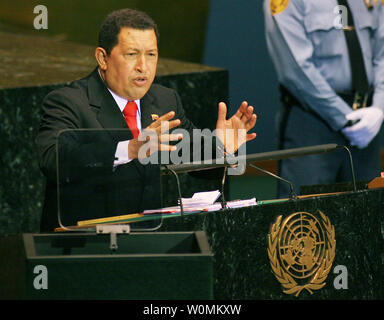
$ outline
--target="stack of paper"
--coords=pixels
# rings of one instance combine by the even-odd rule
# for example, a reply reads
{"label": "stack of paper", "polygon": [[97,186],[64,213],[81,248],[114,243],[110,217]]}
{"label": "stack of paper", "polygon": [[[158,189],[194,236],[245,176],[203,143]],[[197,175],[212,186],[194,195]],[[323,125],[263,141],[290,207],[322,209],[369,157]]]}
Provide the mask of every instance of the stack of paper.
{"label": "stack of paper", "polygon": [[221,194],[217,189],[216,191],[204,192],[200,192],[196,193],[191,197],[193,198],[182,198],[182,202],[183,206],[188,207],[195,207],[208,206],[214,204]]}
{"label": "stack of paper", "polygon": [[257,205],[256,197],[251,199],[243,200],[236,200],[227,202],[227,207],[230,208],[238,208],[250,206]]}
{"label": "stack of paper", "polygon": [[[216,191],[202,192],[195,193],[191,198],[182,198],[183,210],[185,212],[190,212],[207,211],[211,207],[220,196],[221,194],[217,189]],[[168,207],[159,209],[149,210],[145,210],[143,214],[164,213],[180,213],[180,206],[174,206],[172,207]],[[215,210],[220,210],[221,208],[220,203],[219,206],[216,205],[215,207],[219,207]]]}
{"label": "stack of paper", "polygon": [[[217,189],[216,191],[202,192],[195,193],[191,198],[182,198],[183,211],[187,213],[198,212],[208,212],[220,210],[222,209],[222,205],[220,202],[216,202],[221,194]],[[238,208],[250,206],[257,205],[256,197],[251,199],[243,200],[236,200],[227,202],[226,205],[227,208]],[[173,206],[159,209],[149,210],[145,210],[143,214],[176,214],[180,213],[180,206]]]}

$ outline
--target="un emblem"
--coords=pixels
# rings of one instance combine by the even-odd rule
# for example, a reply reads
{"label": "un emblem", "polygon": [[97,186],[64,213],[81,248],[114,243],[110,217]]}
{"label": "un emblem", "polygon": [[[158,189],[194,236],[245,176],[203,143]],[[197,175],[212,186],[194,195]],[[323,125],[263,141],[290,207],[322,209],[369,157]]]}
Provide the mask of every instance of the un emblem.
{"label": "un emblem", "polygon": [[312,294],[314,290],[318,290],[325,286],[325,281],[331,268],[335,255],[336,244],[334,227],[323,213],[319,211],[320,220],[315,215],[305,212],[299,212],[291,214],[282,221],[282,216],[278,216],[275,223],[271,227],[268,237],[268,254],[273,273],[284,288],[283,292],[287,294],[295,294],[296,298],[304,289]]}

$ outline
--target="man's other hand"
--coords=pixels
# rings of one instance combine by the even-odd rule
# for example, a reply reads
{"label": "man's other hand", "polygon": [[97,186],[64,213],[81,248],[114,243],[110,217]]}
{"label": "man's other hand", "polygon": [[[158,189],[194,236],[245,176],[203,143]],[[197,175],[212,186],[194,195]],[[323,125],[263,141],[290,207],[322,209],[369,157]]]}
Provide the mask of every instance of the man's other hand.
{"label": "man's other hand", "polygon": [[[176,146],[170,145],[169,146],[168,142],[173,141],[177,141],[182,139],[182,134],[169,134],[168,131],[180,125],[181,123],[180,119],[170,120],[175,116],[175,112],[171,111],[164,115],[159,118],[141,132],[138,138],[132,139],[129,144],[128,149],[128,155],[130,159],[142,159],[149,156],[155,152],[160,151],[172,151],[176,150]],[[145,144],[144,152],[140,152],[140,150]]]}

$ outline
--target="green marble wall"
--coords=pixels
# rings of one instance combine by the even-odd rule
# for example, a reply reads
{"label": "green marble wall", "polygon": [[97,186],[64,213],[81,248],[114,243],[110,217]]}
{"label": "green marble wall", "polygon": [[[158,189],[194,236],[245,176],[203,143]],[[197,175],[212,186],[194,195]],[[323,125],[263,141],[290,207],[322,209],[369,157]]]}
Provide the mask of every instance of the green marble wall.
{"label": "green marble wall", "polygon": [[[34,140],[39,128],[41,102],[46,94],[70,81],[87,75],[96,66],[92,56],[93,48],[44,38],[0,33],[0,47],[1,51],[0,62],[3,67],[3,76],[0,81],[0,235],[16,233],[38,232],[43,199],[43,193],[45,180],[38,167]],[[177,89],[180,94],[186,111],[191,120],[199,127],[215,128],[217,116],[217,102],[228,100],[228,71],[172,60],[160,59],[156,82]],[[183,196],[190,196],[193,192],[209,189],[216,189],[220,186],[217,180],[209,181],[193,178],[186,175],[182,179]],[[174,201],[177,194],[173,187],[174,181],[164,181],[164,198],[166,204]],[[4,44],[7,39],[8,47]]]}
{"label": "green marble wall", "polygon": [[43,198],[44,179],[38,167],[37,158],[34,143],[34,139],[37,133],[40,118],[39,111],[42,100],[47,93],[55,88],[54,86],[6,89],[0,90],[0,159],[1,163],[0,178],[0,234],[23,232],[38,230]]}
{"label": "green marble wall", "polygon": [[[379,190],[351,192],[338,195],[332,195],[271,204],[262,204],[258,206],[163,220],[161,231],[179,231],[202,230],[206,231],[214,258],[214,299],[245,299],[307,300],[384,299],[384,244],[381,230],[384,220],[384,189]],[[267,237],[270,227],[279,215],[285,217],[292,213],[304,211],[315,214],[319,209],[328,217],[335,228],[336,244],[336,255],[324,287],[311,294],[305,290],[297,297],[284,293],[280,284],[272,272],[267,252],[268,244]],[[343,265],[347,267],[348,273],[348,290],[336,290],[333,285],[336,275],[332,271],[336,265]]]}

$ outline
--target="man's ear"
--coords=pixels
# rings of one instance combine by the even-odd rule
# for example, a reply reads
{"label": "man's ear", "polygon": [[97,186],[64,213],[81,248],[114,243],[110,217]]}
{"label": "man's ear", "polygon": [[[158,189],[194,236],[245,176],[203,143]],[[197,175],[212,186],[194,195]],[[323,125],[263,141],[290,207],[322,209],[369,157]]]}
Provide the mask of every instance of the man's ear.
{"label": "man's ear", "polygon": [[105,49],[101,47],[97,47],[95,50],[95,57],[100,69],[100,70],[105,71],[107,68],[107,53]]}

